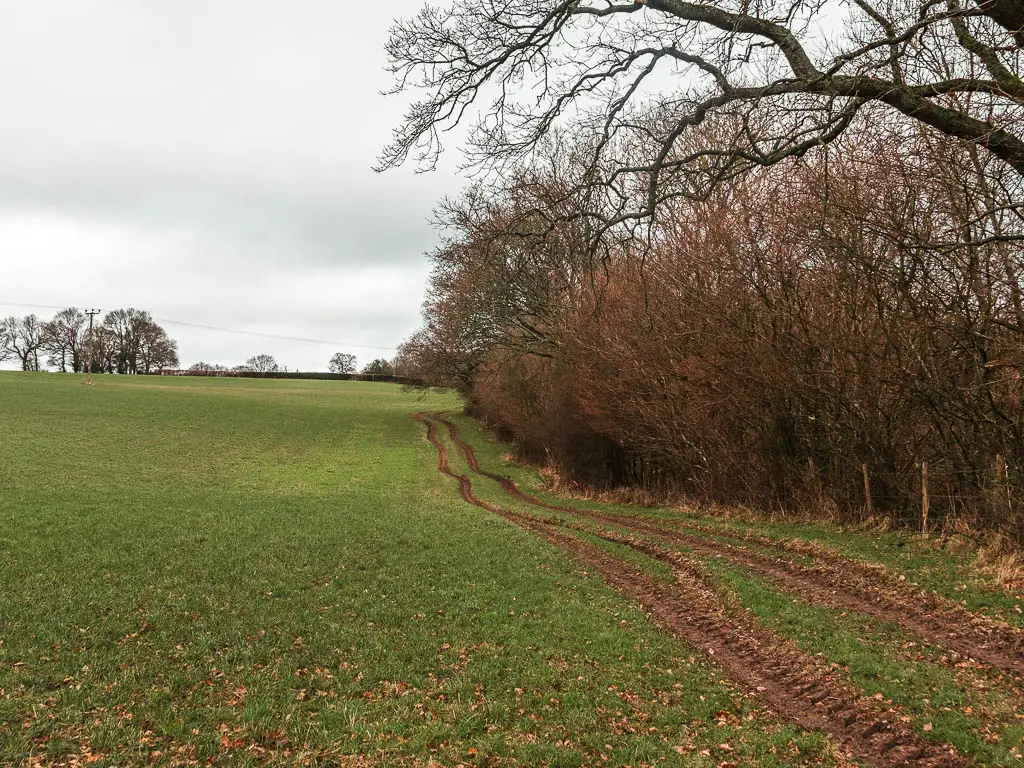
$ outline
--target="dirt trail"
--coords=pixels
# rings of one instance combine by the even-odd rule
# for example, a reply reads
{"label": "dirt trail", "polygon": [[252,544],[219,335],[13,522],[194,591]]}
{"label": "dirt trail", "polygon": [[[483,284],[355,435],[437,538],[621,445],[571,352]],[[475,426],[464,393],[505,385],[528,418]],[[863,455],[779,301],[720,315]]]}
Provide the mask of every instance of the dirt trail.
{"label": "dirt trail", "polygon": [[897,625],[928,643],[947,649],[955,655],[983,662],[1009,676],[1009,683],[1018,689],[1024,681],[1024,631],[975,613],[937,595],[904,584],[887,572],[833,553],[823,558],[817,550],[800,552],[816,557],[813,566],[756,551],[744,546],[706,538],[711,532],[700,531],[699,535],[670,526],[639,520],[634,517],[549,503],[524,492],[509,478],[486,471],[481,467],[472,447],[460,438],[456,425],[438,413],[431,416],[448,428],[450,438],[463,454],[472,471],[495,481],[510,495],[527,504],[584,518],[661,538],[707,556],[721,556],[755,573],[772,579],[784,589],[812,603],[860,613]]}
{"label": "dirt trail", "polygon": [[[748,611],[727,609],[704,570],[681,554],[664,552],[650,542],[603,531],[597,535],[632,547],[670,562],[676,577],[675,585],[662,581],[566,531],[566,525],[501,508],[476,496],[469,476],[456,473],[450,467],[448,449],[437,436],[436,425],[426,413],[413,416],[426,426],[428,439],[438,451],[438,470],[457,481],[464,501],[504,517],[578,557],[618,591],[635,600],[658,625],[703,651],[749,694],[763,701],[779,716],[808,729],[824,731],[853,758],[871,766],[966,766],[974,764],[953,749],[924,741],[904,723],[898,708],[883,709],[879,702],[864,697],[840,672],[798,649],[795,644],[763,627]],[[480,472],[478,463],[467,454],[471,469]]]}

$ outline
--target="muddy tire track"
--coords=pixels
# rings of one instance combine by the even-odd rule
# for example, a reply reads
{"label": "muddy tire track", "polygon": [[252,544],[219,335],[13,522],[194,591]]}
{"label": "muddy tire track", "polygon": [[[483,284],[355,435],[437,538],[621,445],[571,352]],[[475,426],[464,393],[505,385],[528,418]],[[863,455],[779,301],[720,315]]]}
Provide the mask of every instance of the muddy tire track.
{"label": "muddy tire track", "polygon": [[983,662],[1009,678],[1005,681],[1018,691],[1024,682],[1024,631],[970,611],[937,595],[901,583],[885,570],[870,567],[839,555],[817,559],[810,565],[756,551],[741,545],[713,540],[677,528],[644,521],[632,517],[549,503],[524,492],[509,478],[486,471],[480,465],[473,448],[461,438],[454,423],[435,413],[429,416],[447,427],[451,441],[460,449],[472,471],[497,482],[509,495],[526,504],[632,530],[683,546],[704,556],[720,557],[773,581],[786,591],[797,595],[808,602],[846,611],[854,611],[898,626],[922,640],[951,652],[953,664],[962,658]]}
{"label": "muddy tire track", "polygon": [[[638,603],[657,625],[703,652],[749,695],[761,700],[777,715],[804,728],[825,732],[851,757],[866,764],[881,767],[910,765],[931,768],[973,765],[950,746],[943,747],[923,740],[907,726],[898,708],[884,709],[876,701],[865,697],[845,679],[844,674],[802,651],[791,641],[763,627],[748,611],[727,609],[705,570],[681,553],[665,552],[651,542],[601,530],[597,536],[628,546],[670,563],[676,578],[672,585],[569,533],[566,528],[578,527],[507,510],[477,497],[469,477],[451,470],[447,446],[437,436],[436,425],[426,413],[413,416],[427,427],[427,438],[438,451],[438,470],[458,481],[463,500],[506,518],[577,557],[616,590]],[[480,467],[473,458],[469,467]]]}

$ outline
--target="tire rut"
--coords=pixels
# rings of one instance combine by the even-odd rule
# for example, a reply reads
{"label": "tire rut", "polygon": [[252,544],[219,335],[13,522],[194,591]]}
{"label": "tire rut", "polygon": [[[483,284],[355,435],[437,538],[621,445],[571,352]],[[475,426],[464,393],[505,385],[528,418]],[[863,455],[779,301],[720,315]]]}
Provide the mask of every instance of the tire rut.
{"label": "tire rut", "polygon": [[[955,664],[962,658],[983,662],[1006,676],[1005,682],[1018,692],[1024,680],[1024,631],[972,612],[935,594],[916,589],[896,580],[889,573],[838,555],[816,561],[813,566],[758,552],[740,545],[716,541],[672,527],[643,522],[627,516],[549,503],[524,492],[509,478],[483,470],[473,448],[460,437],[456,424],[436,413],[429,416],[447,427],[450,438],[463,454],[471,470],[498,483],[507,493],[523,503],[629,529],[681,545],[705,556],[720,556],[753,572],[771,579],[784,589],[811,603],[856,612],[894,624],[924,641],[948,651],[955,657],[948,662]],[[813,552],[801,547],[801,554],[819,555],[816,547]]]}
{"label": "tire rut", "polygon": [[[656,624],[703,652],[746,692],[764,702],[777,715],[804,728],[825,732],[852,758],[869,765],[881,767],[914,765],[929,768],[968,766],[974,763],[951,748],[927,742],[909,728],[898,708],[882,709],[878,702],[865,696],[845,679],[846,675],[804,652],[791,641],[763,627],[748,611],[728,609],[704,569],[681,553],[666,552],[650,542],[601,530],[598,537],[626,545],[671,564],[676,583],[670,585],[566,531],[578,527],[509,510],[477,497],[469,476],[452,471],[447,447],[437,435],[436,424],[428,414],[418,413],[412,417],[426,426],[428,440],[438,451],[438,470],[457,481],[464,501],[496,514],[540,536],[586,563],[608,584],[640,605]],[[481,472],[476,458],[465,454],[471,470]]]}

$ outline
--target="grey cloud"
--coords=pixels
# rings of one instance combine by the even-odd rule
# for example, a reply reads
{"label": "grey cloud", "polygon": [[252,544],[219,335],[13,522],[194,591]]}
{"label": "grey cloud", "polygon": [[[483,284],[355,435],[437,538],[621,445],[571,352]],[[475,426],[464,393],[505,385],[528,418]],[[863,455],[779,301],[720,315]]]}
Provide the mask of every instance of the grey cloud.
{"label": "grey cloud", "polygon": [[10,169],[0,181],[0,208],[35,207],[114,222],[123,221],[163,228],[186,228],[234,239],[248,247],[248,258],[273,258],[277,249],[289,251],[291,263],[320,264],[349,259],[372,259],[379,263],[407,265],[418,260],[435,237],[426,220],[438,196],[434,177],[379,176],[351,171],[338,171],[336,178],[318,178],[312,174],[305,180],[270,178],[248,180],[228,171],[217,174],[171,174],[158,169],[122,167],[114,161],[101,168],[64,168],[62,176]]}
{"label": "grey cloud", "polygon": [[[244,328],[268,320],[288,334],[392,346],[416,326],[427,269],[421,254],[437,240],[426,222],[437,199],[461,188],[452,157],[443,171],[421,177],[405,171],[376,175],[369,169],[406,105],[378,95],[391,84],[384,71],[383,44],[392,18],[416,13],[424,0],[393,0],[387,3],[347,3],[336,0],[181,0],[172,4],[129,0],[52,0],[0,4],[0,84],[5,116],[0,123],[0,261],[31,252],[33,264],[5,280],[3,301],[136,305],[169,318]],[[202,336],[181,330],[183,359],[192,359],[189,343],[210,357],[219,344],[234,359],[253,344],[241,338]],[[304,366],[319,358],[307,349]]]}

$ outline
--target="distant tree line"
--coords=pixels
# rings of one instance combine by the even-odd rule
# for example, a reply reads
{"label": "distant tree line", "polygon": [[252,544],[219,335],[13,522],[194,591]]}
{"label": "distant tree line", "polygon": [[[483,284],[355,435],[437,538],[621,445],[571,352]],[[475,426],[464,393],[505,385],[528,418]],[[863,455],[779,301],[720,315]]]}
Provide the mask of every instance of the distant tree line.
{"label": "distant tree line", "polygon": [[242,364],[230,367],[222,364],[210,363],[203,361],[196,362],[186,370],[198,373],[202,372],[221,373],[233,372],[238,373],[252,372],[261,373],[276,373],[282,369],[270,354],[258,354],[248,359]]}
{"label": "distant tree line", "polygon": [[23,371],[39,371],[51,368],[64,373],[86,373],[91,362],[92,373],[143,374],[153,373],[162,368],[178,366],[178,345],[147,312],[132,308],[115,310],[105,314],[101,322],[95,323],[90,335],[88,318],[82,310],[72,307],[59,311],[50,321],[44,321],[34,314],[19,317],[11,316],[0,322],[0,362],[11,359],[19,361]]}
{"label": "distant tree line", "polygon": [[[199,373],[203,372],[220,373],[255,373],[272,374],[282,372],[281,367],[272,355],[261,353],[248,358],[244,364],[231,367],[220,364],[199,361],[188,368],[189,372]],[[365,376],[394,377],[394,368],[392,362],[382,358],[375,359],[365,366],[362,371],[358,371],[356,355],[339,352],[333,355],[328,362],[328,369],[332,374],[349,375],[361,374]]]}
{"label": "distant tree line", "polygon": [[[90,366],[93,373],[148,374],[179,367],[178,345],[148,312],[132,308],[111,311],[95,322],[90,335],[88,315],[82,310],[71,307],[59,311],[47,322],[33,313],[22,317],[11,316],[0,321],[0,362],[16,360],[24,371],[39,371],[51,369],[67,373],[86,373]],[[200,361],[187,368],[188,372],[279,374],[283,369],[271,354],[260,353],[233,367]],[[395,375],[393,362],[382,358],[375,359],[358,371],[356,355],[338,352],[328,360],[328,369],[332,374],[369,376],[387,378]]]}

